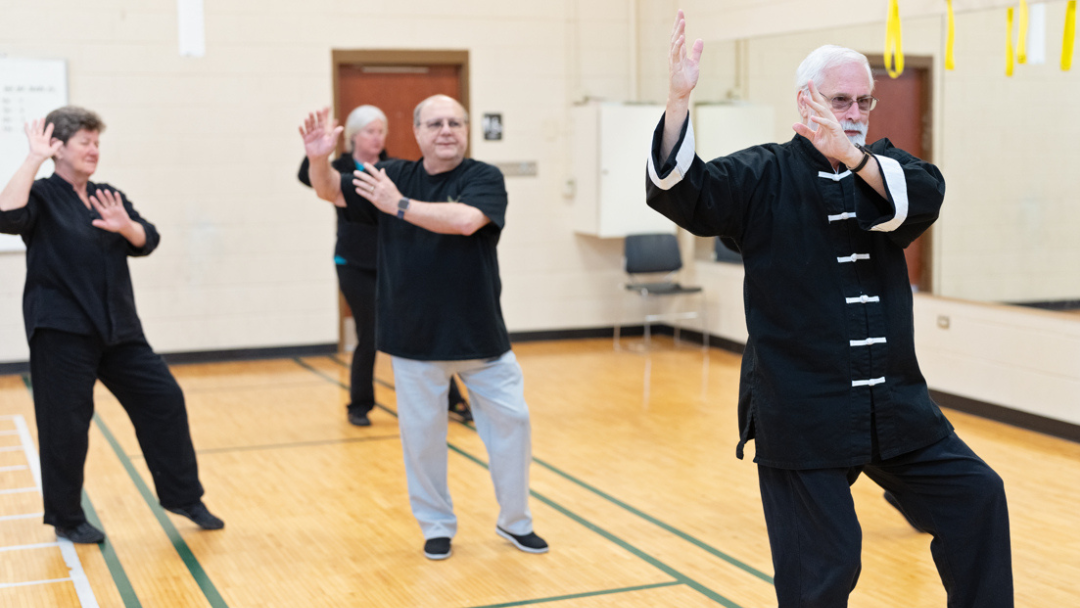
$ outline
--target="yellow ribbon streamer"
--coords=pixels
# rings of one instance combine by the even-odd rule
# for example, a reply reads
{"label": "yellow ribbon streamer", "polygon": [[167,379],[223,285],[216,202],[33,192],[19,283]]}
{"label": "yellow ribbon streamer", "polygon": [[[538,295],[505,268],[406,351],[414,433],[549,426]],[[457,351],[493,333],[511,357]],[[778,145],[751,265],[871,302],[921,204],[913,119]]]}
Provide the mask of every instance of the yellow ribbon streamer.
{"label": "yellow ribbon streamer", "polygon": [[945,70],[955,70],[954,52],[955,34],[955,27],[952,0],[947,0],[947,5],[948,23],[947,28],[948,32],[945,59]]}
{"label": "yellow ribbon streamer", "polygon": [[1009,77],[1013,76],[1014,68],[1014,53],[1012,33],[1013,29],[1014,9],[1010,6],[1007,10],[1007,34],[1006,65],[1006,76]]}
{"label": "yellow ribbon streamer", "polygon": [[1067,5],[1066,14],[1064,36],[1061,61],[1061,70],[1068,71],[1071,69],[1075,38],[1076,20],[1076,0],[1070,0]]}
{"label": "yellow ribbon streamer", "polygon": [[1016,59],[1018,64],[1026,64],[1027,59],[1026,50],[1026,37],[1028,29],[1028,6],[1025,0],[1020,0],[1018,15],[1018,29],[1016,49]]}
{"label": "yellow ribbon streamer", "polygon": [[890,77],[895,79],[903,73],[904,65],[901,37],[901,25],[897,0],[890,0],[886,28],[887,27],[884,58],[887,71]]}

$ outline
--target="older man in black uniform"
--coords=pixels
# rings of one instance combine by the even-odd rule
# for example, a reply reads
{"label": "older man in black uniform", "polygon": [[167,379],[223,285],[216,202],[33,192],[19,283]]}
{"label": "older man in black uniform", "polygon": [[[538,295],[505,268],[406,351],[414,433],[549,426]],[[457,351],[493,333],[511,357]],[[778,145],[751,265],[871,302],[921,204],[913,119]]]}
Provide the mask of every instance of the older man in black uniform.
{"label": "older man in black uniform", "polygon": [[812,52],[797,70],[796,102],[803,121],[794,125],[795,137],[787,143],[756,146],[706,163],[695,155],[693,129],[688,117],[688,98],[698,79],[702,41],[686,49],[684,16],[679,11],[672,37],[669,94],[665,115],[656,130],[648,162],[647,203],[693,234],[732,238],[743,252],[745,271],[744,301],[749,336],[743,360],[739,407],[739,458],[745,443],[754,438],[762,498],[774,561],[776,589],[780,607],[843,607],[860,574],[861,533],[849,487],[863,472],[889,492],[914,525],[932,534],[931,551],[948,594],[948,607],[1005,607],[1013,605],[1009,526],[1002,479],[961,441],[930,396],[915,357],[911,292],[903,250],[936,220],[946,187],[938,169],[893,146],[886,138],[864,148],[869,113],[874,106],[872,73],[865,57],[850,49],[828,46]]}

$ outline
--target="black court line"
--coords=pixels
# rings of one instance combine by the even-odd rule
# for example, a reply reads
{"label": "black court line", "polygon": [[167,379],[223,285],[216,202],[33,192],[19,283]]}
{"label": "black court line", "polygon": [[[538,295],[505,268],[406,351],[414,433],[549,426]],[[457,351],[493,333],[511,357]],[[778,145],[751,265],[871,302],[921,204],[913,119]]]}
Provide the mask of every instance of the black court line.
{"label": "black court line", "polygon": [[[546,462],[534,456],[533,461],[537,464],[605,500],[638,517],[692,544],[714,556],[770,584],[774,584],[773,577],[704,542],[690,534],[680,530],[638,509]],[[335,354],[328,357],[340,365],[347,367],[346,363],[338,359]],[[376,379],[378,383],[393,390],[393,385]],[[475,425],[462,423],[467,426],[475,431]]]}
{"label": "black court line", "polygon": [[573,599],[609,595],[682,585],[682,583],[675,581],[670,582],[607,590],[581,593],[546,598],[542,598],[495,604],[473,607],[474,608],[509,608],[513,607],[549,603]]}
{"label": "black court line", "polygon": [[[692,579],[624,540],[580,516],[569,509],[531,489],[529,494],[577,523],[617,545],[675,579],[674,584],[684,584],[689,586],[710,599],[728,608],[741,608],[739,605]],[[487,469],[488,465],[484,461],[449,442],[447,444],[449,449]],[[331,378],[297,359],[298,363],[329,381],[342,385],[336,380]],[[397,413],[384,407],[396,418]],[[474,429],[473,425],[465,425]],[[615,593],[620,591],[609,591]]]}
{"label": "black court line", "polygon": [[[196,450],[196,455],[208,455],[226,453],[250,451],[270,451],[280,449],[285,449],[357,443],[371,442],[400,439],[399,434],[365,437],[323,440],[304,441],[272,444],[262,444],[247,446],[236,446]],[[144,455],[140,454],[127,454],[130,459],[142,459]]]}
{"label": "black court line", "polygon": [[237,385],[232,385],[220,387],[213,387],[197,388],[183,387],[184,394],[197,394],[219,392],[241,391],[252,390],[272,390],[282,388],[291,388],[320,385],[322,384],[315,381],[299,381],[295,382],[280,383],[269,385],[265,384]]}

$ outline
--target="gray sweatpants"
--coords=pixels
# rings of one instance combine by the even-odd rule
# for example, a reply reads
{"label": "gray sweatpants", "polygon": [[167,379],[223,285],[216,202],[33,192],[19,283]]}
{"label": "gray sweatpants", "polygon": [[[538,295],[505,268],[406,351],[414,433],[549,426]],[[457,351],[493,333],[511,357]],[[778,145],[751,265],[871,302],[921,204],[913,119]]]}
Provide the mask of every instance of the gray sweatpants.
{"label": "gray sweatpants", "polygon": [[392,356],[399,421],[411,507],[425,538],[454,537],[457,526],[447,482],[448,451],[447,444],[448,421],[445,407],[450,376],[456,373],[467,387],[476,428],[488,451],[489,467],[500,509],[497,525],[512,534],[523,535],[533,531],[531,514],[528,508],[529,470],[531,459],[531,431],[529,415],[523,392],[523,374],[512,350],[493,360],[421,361]]}

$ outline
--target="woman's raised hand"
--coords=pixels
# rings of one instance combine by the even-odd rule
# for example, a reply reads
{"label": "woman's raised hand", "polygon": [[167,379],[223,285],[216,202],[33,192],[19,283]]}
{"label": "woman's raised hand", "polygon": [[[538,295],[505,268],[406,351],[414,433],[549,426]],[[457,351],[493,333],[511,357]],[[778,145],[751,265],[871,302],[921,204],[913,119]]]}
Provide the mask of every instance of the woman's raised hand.
{"label": "woman's raised hand", "polygon": [[64,144],[59,140],[53,140],[52,135],[54,128],[52,123],[45,124],[45,118],[40,118],[24,124],[24,130],[27,136],[30,148],[29,155],[41,160],[51,158],[60,148]]}
{"label": "woman's raised hand", "polygon": [[326,107],[321,110],[310,114],[300,127],[299,131],[304,141],[305,153],[310,158],[325,157],[330,155],[336,147],[337,139],[343,130],[343,127],[337,125],[336,119],[329,119],[330,108]]}

